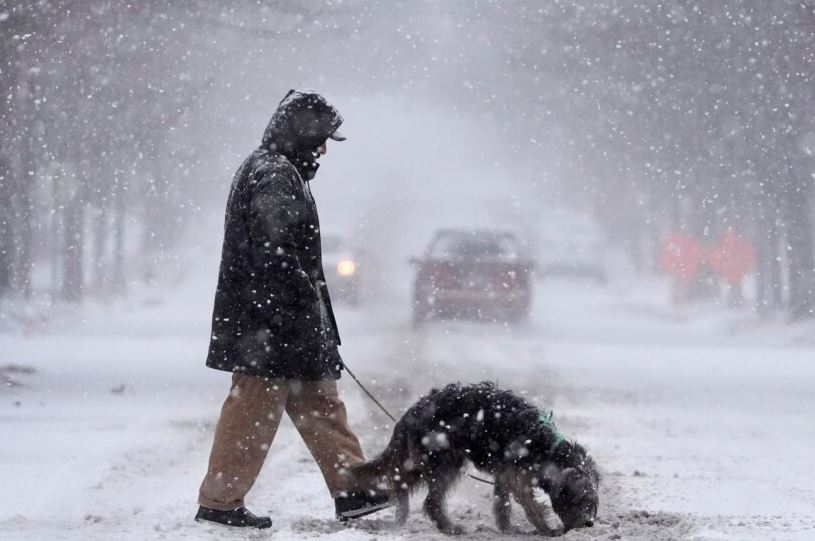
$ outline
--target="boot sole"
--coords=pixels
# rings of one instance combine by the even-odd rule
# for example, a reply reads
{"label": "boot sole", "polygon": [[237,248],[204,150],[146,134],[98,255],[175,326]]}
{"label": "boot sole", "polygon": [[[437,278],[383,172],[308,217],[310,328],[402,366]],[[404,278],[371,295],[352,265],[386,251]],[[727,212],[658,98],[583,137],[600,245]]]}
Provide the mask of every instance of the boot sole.
{"label": "boot sole", "polygon": [[394,504],[390,502],[386,502],[378,505],[363,507],[363,508],[346,511],[342,513],[337,514],[338,519],[343,522],[369,515],[393,506]]}
{"label": "boot sole", "polygon": [[233,528],[267,529],[271,528],[273,524],[270,521],[268,524],[256,525],[234,523],[222,522],[210,519],[203,517],[196,516],[194,520],[199,523],[206,523]]}

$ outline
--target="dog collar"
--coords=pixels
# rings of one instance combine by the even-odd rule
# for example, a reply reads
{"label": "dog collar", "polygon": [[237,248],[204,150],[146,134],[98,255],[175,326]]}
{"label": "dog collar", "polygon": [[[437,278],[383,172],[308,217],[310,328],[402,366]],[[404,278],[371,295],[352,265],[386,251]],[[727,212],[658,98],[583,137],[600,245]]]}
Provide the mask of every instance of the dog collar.
{"label": "dog collar", "polygon": [[553,433],[554,441],[549,449],[550,452],[554,451],[563,441],[566,441],[566,437],[558,430],[553,418],[553,410],[544,411],[539,416],[539,423],[549,429]]}

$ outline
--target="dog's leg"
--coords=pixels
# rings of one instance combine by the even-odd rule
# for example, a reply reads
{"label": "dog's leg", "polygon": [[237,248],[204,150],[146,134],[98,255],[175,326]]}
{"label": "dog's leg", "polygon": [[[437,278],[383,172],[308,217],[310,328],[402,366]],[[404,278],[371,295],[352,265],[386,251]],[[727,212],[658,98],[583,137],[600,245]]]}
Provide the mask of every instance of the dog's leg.
{"label": "dog's leg", "polygon": [[558,536],[564,533],[563,523],[553,508],[551,500],[546,492],[542,489],[538,487],[533,487],[526,486],[512,491],[517,500],[524,510],[527,517],[531,524],[542,534],[548,536]]}
{"label": "dog's leg", "polygon": [[507,532],[510,527],[511,512],[510,489],[508,484],[504,476],[500,474],[495,477],[493,509],[497,527],[502,532]]}
{"label": "dog's leg", "polygon": [[447,534],[460,534],[464,531],[462,527],[451,522],[447,515],[445,501],[447,493],[458,476],[458,470],[451,470],[444,468],[437,468],[430,472],[428,481],[429,491],[424,503],[424,510],[440,531]]}
{"label": "dog's leg", "polygon": [[509,487],[512,494],[523,509],[529,521],[543,536],[558,536],[563,534],[563,523],[553,508],[551,500],[547,493],[541,488],[530,483],[528,478],[521,471],[509,470],[502,476],[504,481]]}
{"label": "dog's leg", "polygon": [[407,476],[400,476],[400,478],[392,481],[393,493],[396,499],[396,521],[398,525],[403,525],[405,524],[409,514],[409,500],[410,486]]}

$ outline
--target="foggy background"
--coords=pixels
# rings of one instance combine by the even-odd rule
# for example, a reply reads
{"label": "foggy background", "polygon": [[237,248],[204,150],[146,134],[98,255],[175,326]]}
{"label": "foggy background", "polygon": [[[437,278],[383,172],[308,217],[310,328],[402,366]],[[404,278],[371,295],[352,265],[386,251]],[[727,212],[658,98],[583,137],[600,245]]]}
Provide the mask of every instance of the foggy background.
{"label": "foggy background", "polygon": [[756,281],[746,293],[758,309],[782,310],[794,319],[813,315],[812,182],[812,54],[814,13],[808,2],[630,2],[376,2],[352,1],[301,4],[296,2],[177,3],[57,2],[5,3],[2,13],[2,189],[0,193],[0,293],[17,311],[22,298],[56,302],[122,295],[138,281],[159,282],[172,270],[188,266],[195,246],[218,236],[227,189],[236,166],[253,149],[278,101],[289,88],[315,88],[329,97],[344,115],[348,142],[331,146],[315,185],[323,224],[378,252],[382,265],[420,250],[437,224],[517,226],[533,237],[548,209],[564,205],[595,217],[609,246],[621,247],[639,272],[653,271],[660,245],[670,231],[683,230],[709,244],[730,226],[751,240],[758,253]]}

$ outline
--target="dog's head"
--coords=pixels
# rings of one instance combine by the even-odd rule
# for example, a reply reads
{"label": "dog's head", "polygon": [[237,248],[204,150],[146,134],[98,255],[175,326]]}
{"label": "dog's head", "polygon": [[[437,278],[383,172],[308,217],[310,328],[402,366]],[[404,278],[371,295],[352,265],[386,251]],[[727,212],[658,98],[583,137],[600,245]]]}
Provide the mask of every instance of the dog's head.
{"label": "dog's head", "polygon": [[594,462],[581,446],[577,444],[568,444],[573,448],[568,451],[574,454],[575,465],[561,469],[552,462],[541,466],[539,472],[539,476],[545,491],[549,494],[553,508],[563,523],[565,532],[576,528],[593,526],[597,514],[599,502],[598,496],[599,476]]}
{"label": "dog's head", "polygon": [[574,468],[566,468],[560,474],[559,482],[553,486],[553,490],[550,494],[553,508],[563,523],[565,532],[575,528],[593,526],[597,514],[598,504],[597,485],[589,475]]}

